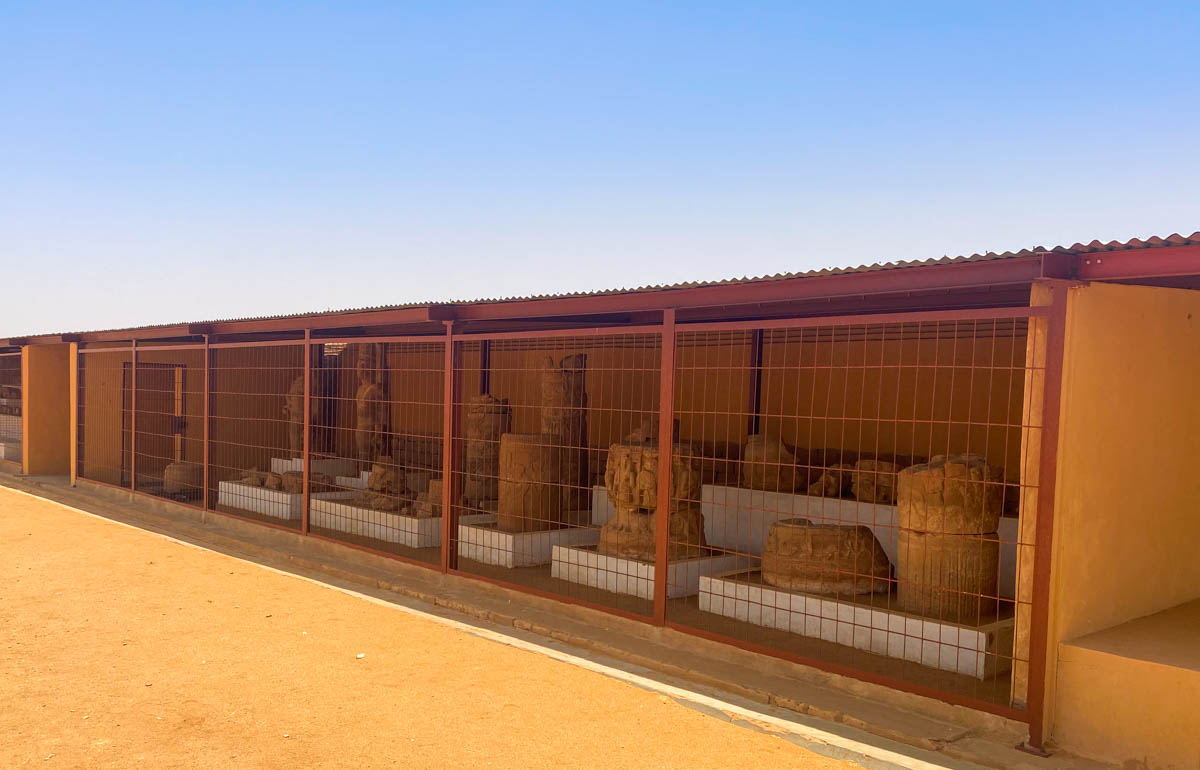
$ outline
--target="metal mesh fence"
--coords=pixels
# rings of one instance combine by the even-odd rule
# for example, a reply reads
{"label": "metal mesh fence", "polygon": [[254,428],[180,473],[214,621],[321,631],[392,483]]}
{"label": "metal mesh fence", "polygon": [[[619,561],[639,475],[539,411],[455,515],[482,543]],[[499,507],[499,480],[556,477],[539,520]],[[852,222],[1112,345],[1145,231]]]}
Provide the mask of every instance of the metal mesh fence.
{"label": "metal mesh fence", "polygon": [[644,574],[654,561],[653,526],[645,520],[630,522],[617,547],[623,555],[619,562],[600,553],[603,526],[617,514],[606,489],[627,482],[612,475],[613,447],[647,443],[657,435],[660,353],[658,333],[618,333],[574,336],[504,335],[458,343],[455,371],[459,389],[453,404],[456,414],[454,489],[458,570],[539,592],[641,615],[650,615],[653,600]]}
{"label": "metal mesh fence", "polygon": [[133,356],[130,347],[100,346],[80,348],[78,363],[78,394],[77,473],[80,478],[129,488],[133,470],[132,442],[134,417]]}
{"label": "metal mesh fence", "polygon": [[205,351],[199,346],[141,348],[137,349],[136,378],[134,462],[137,490],[191,504],[200,504],[203,497]]}
{"label": "metal mesh fence", "polygon": [[0,352],[0,459],[18,463],[22,461],[22,355],[20,351],[13,352]]}

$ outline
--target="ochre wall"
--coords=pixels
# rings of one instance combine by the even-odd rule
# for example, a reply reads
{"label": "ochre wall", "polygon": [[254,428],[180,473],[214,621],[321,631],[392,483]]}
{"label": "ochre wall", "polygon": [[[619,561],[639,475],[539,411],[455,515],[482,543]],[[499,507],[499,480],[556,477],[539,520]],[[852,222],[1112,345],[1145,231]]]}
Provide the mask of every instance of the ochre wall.
{"label": "ochre wall", "polygon": [[69,343],[51,345],[29,346],[23,347],[22,364],[23,472],[29,475],[68,475],[70,467]]}
{"label": "ochre wall", "polygon": [[[1098,723],[1110,705],[1107,701],[1072,698],[1069,703],[1058,700],[1055,667],[1060,643],[1200,597],[1200,518],[1195,505],[1200,496],[1200,477],[1195,468],[1200,452],[1200,410],[1196,406],[1197,385],[1200,381],[1200,292],[1098,283],[1071,289],[1069,297],[1054,524],[1047,715],[1052,727],[1058,710],[1072,708],[1075,722],[1088,719],[1078,709],[1091,709]],[[1154,708],[1132,716],[1138,720],[1126,727],[1128,736],[1143,734],[1141,728],[1183,704],[1170,697]],[[1144,760],[1156,747],[1130,744],[1113,761]],[[1063,744],[1066,749],[1087,752],[1088,746]]]}
{"label": "ochre wall", "polygon": [[132,360],[128,351],[81,353],[80,377],[82,389],[81,477],[112,484],[121,484],[122,452],[122,406],[125,396],[122,392],[123,368]]}

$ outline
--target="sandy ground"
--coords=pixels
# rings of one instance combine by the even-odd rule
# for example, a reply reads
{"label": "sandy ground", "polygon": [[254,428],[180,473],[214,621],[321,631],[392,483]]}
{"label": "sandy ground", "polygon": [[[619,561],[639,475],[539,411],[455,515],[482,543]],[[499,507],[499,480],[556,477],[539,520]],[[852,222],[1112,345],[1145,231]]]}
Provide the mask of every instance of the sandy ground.
{"label": "sandy ground", "polygon": [[303,580],[86,515],[45,501],[0,489],[0,767],[382,767],[679,767],[696,768],[857,767],[823,758],[776,737],[708,717],[655,693],[531,652],[520,650]]}

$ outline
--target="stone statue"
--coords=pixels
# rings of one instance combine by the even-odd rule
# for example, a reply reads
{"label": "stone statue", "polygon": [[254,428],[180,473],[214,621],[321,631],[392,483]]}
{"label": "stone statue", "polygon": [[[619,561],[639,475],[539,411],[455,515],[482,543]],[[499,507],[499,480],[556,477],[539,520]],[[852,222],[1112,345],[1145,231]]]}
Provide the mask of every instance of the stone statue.
{"label": "stone statue", "polygon": [[937,455],[928,462],[907,467],[897,476],[897,520],[900,528],[897,553],[898,605],[904,611],[952,621],[979,622],[996,613],[1000,544],[997,532],[1004,505],[1004,482],[1002,469],[988,464],[981,455]]}
{"label": "stone statue", "polygon": [[563,449],[562,456],[564,483],[560,491],[564,498],[563,507],[569,511],[587,507],[590,499],[590,481],[587,459],[588,446],[586,376],[586,354],[573,354],[565,357],[556,363],[549,355],[544,358],[541,380],[540,432],[545,435],[555,437],[555,443]]}
{"label": "stone statue", "polygon": [[165,495],[193,496],[198,495],[204,482],[203,467],[200,463],[188,462],[176,462],[167,465],[163,471],[163,491]]}
{"label": "stone statue", "polygon": [[797,457],[786,445],[779,436],[758,434],[749,437],[745,445],[742,456],[741,476],[742,484],[746,488],[777,492],[791,493],[795,491],[798,479],[797,468]]}
{"label": "stone statue", "polygon": [[379,367],[377,345],[370,343],[358,344],[357,379],[358,383],[355,398],[356,425],[355,432],[355,450],[357,458],[361,461],[373,460],[383,454],[387,448],[386,432],[388,421],[389,404],[384,389],[379,383]]}
{"label": "stone statue", "polygon": [[303,451],[304,411],[304,375],[300,374],[292,381],[285,397],[285,402],[283,411],[284,417],[288,424],[288,448],[292,456],[300,457]]}
{"label": "stone statue", "polygon": [[524,434],[506,433],[500,439],[497,527],[501,530],[511,532],[541,531],[562,528],[565,496],[561,493],[566,481],[564,471],[564,452],[557,437],[543,434]]}
{"label": "stone statue", "polygon": [[464,422],[465,450],[462,493],[464,501],[468,506],[479,508],[484,502],[496,500],[499,492],[500,444],[501,436],[511,430],[511,408],[506,399],[498,399],[486,393],[470,399],[466,405]]}
{"label": "stone statue", "polygon": [[890,588],[891,565],[881,545],[868,526],[816,525],[805,518],[781,520],[770,527],[762,556],[761,573],[765,583],[785,589],[813,593],[831,593],[850,595],[888,592]]}
{"label": "stone statue", "polygon": [[[601,529],[598,549],[601,553],[644,561],[655,561],[655,524],[658,507],[658,448],[644,443],[623,443],[610,446],[605,476],[605,486],[616,513]],[[691,558],[700,555],[707,546],[700,503],[701,475],[690,446],[676,443],[671,462],[671,490],[668,525],[668,560]]]}

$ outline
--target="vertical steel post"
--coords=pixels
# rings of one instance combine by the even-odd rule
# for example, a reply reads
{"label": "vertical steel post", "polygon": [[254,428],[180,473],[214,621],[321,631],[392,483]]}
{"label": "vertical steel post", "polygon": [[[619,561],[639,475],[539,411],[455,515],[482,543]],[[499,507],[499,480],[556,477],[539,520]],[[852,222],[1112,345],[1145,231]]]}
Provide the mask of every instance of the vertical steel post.
{"label": "vertical steel post", "polygon": [[762,328],[753,330],[751,338],[750,363],[750,382],[747,427],[747,435],[752,436],[760,433],[762,386],[762,373],[764,334]]}
{"label": "vertical steel post", "polygon": [[461,380],[458,370],[459,353],[457,349],[458,345],[454,338],[453,321],[444,321],[446,331],[444,359],[443,410],[443,442],[441,567],[444,572],[457,568],[457,539],[456,525],[457,517],[454,505],[457,495],[458,479],[455,444],[457,432],[457,408]]}
{"label": "vertical steel post", "polygon": [[136,447],[137,425],[137,340],[132,340],[131,345],[131,375],[130,440],[130,491],[136,491]]}
{"label": "vertical steel post", "polygon": [[76,486],[78,477],[79,421],[79,373],[78,369],[79,359],[78,343],[72,341],[69,345],[69,408],[70,414],[69,437],[70,444],[69,451],[70,464],[69,475],[69,482],[72,487]]}
{"label": "vertical steel post", "polygon": [[211,405],[210,401],[211,385],[211,363],[210,334],[204,334],[203,422],[202,429],[202,475],[203,479],[202,506],[206,511],[209,506],[210,458],[210,427]]}
{"label": "vertical steel post", "polygon": [[490,390],[490,377],[491,373],[490,354],[490,340],[482,340],[480,343],[480,368],[479,395],[489,394]]}
{"label": "vertical steel post", "polygon": [[668,308],[663,311],[660,344],[661,351],[659,409],[659,428],[657,494],[655,526],[654,603],[654,622],[662,626],[666,621],[669,537],[669,522],[671,498],[671,475],[674,444],[674,416],[675,362],[676,334],[675,329],[675,308]]}
{"label": "vertical steel post", "polygon": [[311,416],[312,412],[311,395],[312,364],[311,357],[311,329],[305,329],[304,336],[304,350],[303,357],[304,375],[302,457],[302,493],[302,513],[301,530],[303,534],[308,534],[310,526],[310,466],[311,462],[310,449]]}
{"label": "vertical steel post", "polygon": [[1049,635],[1049,610],[1059,425],[1069,282],[1063,281],[1052,284],[1053,298],[1048,316],[1045,361],[1042,432],[1040,446],[1037,512],[1033,574],[1033,590],[1030,623],[1030,653],[1028,695],[1027,699],[1030,730],[1029,747],[1044,753],[1046,676]]}

